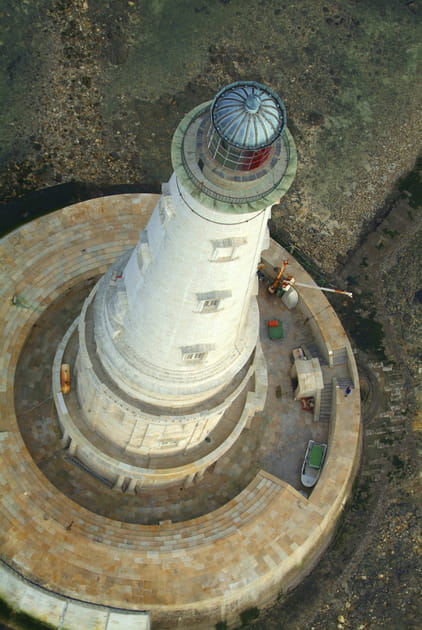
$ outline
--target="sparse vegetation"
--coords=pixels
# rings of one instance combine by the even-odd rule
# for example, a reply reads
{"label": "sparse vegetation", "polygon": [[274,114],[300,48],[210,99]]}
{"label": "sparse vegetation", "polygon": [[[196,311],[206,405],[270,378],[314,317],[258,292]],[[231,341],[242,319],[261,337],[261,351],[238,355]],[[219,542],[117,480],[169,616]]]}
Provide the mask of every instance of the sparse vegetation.
{"label": "sparse vegetation", "polygon": [[24,612],[15,610],[7,601],[0,597],[0,622],[6,623],[17,630],[52,630],[56,627],[44,621],[39,620],[32,616]]}
{"label": "sparse vegetation", "polygon": [[0,598],[0,620],[7,621],[13,613],[13,609],[4,599]]}
{"label": "sparse vegetation", "polygon": [[399,189],[408,200],[408,202],[411,207],[416,209],[422,207],[422,156],[417,159],[414,169],[405,177],[399,182]]}
{"label": "sparse vegetation", "polygon": [[31,616],[23,612],[18,612],[13,615],[11,621],[21,630],[52,630],[56,627],[48,623],[38,620]]}
{"label": "sparse vegetation", "polygon": [[[346,330],[358,347],[372,357],[381,360],[386,360],[384,345],[384,331],[383,326],[376,318],[376,312],[373,308],[374,298],[370,292],[364,292],[360,293],[354,292],[353,306],[349,303],[343,303],[330,297],[329,298],[332,304],[340,318]],[[348,278],[349,287],[355,286]]]}
{"label": "sparse vegetation", "polygon": [[383,229],[383,233],[390,237],[390,238],[394,238],[394,237],[399,235],[400,233],[396,230],[392,230],[385,228]]}
{"label": "sparse vegetation", "polygon": [[245,610],[241,613],[240,614],[241,624],[242,622],[242,627],[246,626],[250,621],[252,621],[258,617],[260,613],[259,614],[259,609],[256,607],[252,607],[250,608]]}

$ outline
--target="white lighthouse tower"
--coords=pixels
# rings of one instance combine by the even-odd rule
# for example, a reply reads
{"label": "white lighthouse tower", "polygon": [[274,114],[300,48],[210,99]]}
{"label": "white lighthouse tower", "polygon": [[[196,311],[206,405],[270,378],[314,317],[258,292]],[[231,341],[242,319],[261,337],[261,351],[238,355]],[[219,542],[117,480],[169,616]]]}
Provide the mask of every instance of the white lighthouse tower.
{"label": "white lighthouse tower", "polygon": [[[212,101],[201,105],[186,115],[175,132],[172,145],[173,174],[134,249],[118,260],[100,281],[87,300],[79,320],[76,368],[78,420],[56,400],[64,436],[87,466],[120,486],[123,478],[132,490],[152,478],[152,483],[165,483],[186,475],[185,467],[201,460],[198,468],[210,465],[219,455],[221,444],[211,436],[223,433],[226,444],[229,432],[220,430],[235,400],[243,396],[260,357],[256,270],[262,250],[269,246],[268,223],[271,205],[280,199],[292,183],[296,168],[296,152],[286,124],[286,113],[282,101],[272,90],[260,84],[245,81],[232,84],[221,90]],[[176,459],[179,473],[169,474],[168,457]],[[262,397],[256,397],[256,409],[263,405]],[[154,473],[147,466],[154,459]]]}

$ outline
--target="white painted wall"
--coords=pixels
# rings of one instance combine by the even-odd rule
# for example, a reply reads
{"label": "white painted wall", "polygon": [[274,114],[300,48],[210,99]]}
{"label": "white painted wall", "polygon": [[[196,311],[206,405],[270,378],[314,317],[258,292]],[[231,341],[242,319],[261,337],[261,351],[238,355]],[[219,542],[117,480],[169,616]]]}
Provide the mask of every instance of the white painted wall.
{"label": "white painted wall", "polygon": [[[123,278],[110,285],[110,277],[105,277],[99,295],[95,319],[97,345],[101,360],[112,377],[127,393],[150,401],[179,406],[194,403],[209,396],[231,380],[247,360],[256,345],[258,333],[258,316],[255,297],[257,289],[256,271],[262,250],[268,246],[268,223],[270,209],[241,214],[217,212],[194,200],[180,185],[174,174],[170,181],[168,194],[163,195],[122,272]],[[218,310],[203,313],[201,299],[220,299]],[[207,353],[202,361],[188,361],[183,355],[190,351]],[[224,246],[229,241],[234,243],[234,256],[228,260],[215,260],[229,253]]]}

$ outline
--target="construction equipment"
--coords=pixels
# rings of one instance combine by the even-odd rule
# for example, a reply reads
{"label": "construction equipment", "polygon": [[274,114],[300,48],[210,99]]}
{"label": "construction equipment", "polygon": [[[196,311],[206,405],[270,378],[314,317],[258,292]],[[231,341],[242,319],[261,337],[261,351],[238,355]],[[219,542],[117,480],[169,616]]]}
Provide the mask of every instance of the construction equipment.
{"label": "construction equipment", "polygon": [[335,293],[345,295],[352,299],[353,295],[351,292],[314,285],[298,282],[291,276],[282,277],[288,264],[288,260],[285,259],[274,280],[273,283],[268,286],[269,293],[276,294],[278,287],[286,291],[295,286],[313,289],[318,289],[322,291]]}
{"label": "construction equipment", "polygon": [[325,287],[298,282],[292,277],[288,277],[283,280],[281,285],[283,289],[288,290],[288,287],[298,286],[308,288],[321,290],[322,291],[331,292],[348,296],[350,299],[354,295],[350,292],[342,290],[329,288]]}
{"label": "construction equipment", "polygon": [[288,260],[283,260],[283,263],[274,281],[271,285],[268,286],[268,292],[272,294],[276,293],[277,289],[278,288],[285,270],[288,264]]}

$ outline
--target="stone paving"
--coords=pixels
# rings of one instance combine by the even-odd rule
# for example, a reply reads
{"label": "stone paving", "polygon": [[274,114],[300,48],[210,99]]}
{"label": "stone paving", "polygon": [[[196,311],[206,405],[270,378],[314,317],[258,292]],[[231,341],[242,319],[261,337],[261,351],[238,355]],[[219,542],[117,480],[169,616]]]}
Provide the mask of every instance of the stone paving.
{"label": "stone paving", "polygon": [[[45,475],[60,491],[88,509],[118,520],[151,524],[170,519],[176,521],[189,519],[210,512],[236,496],[251,480],[261,467],[301,491],[300,468],[308,440],[328,441],[328,424],[313,422],[311,413],[302,410],[299,401],[294,401],[290,373],[292,348],[311,343],[312,337],[299,312],[287,310],[279,298],[268,293],[264,284],[260,283],[259,303],[261,312],[260,337],[269,371],[269,387],[264,412],[252,421],[250,428],[243,431],[241,438],[197,484],[191,487],[175,487],[154,491],[143,489],[135,496],[114,491],[70,461],[61,445],[56,412],[52,399],[51,366],[57,346],[67,328],[80,311],[84,298],[92,287],[93,281],[86,281],[56,300],[34,325],[19,359],[15,380],[15,404],[18,423],[26,444],[34,460]],[[281,340],[269,340],[265,323],[275,316],[283,322],[285,337]]]}
{"label": "stone paving", "polygon": [[[79,601],[89,608],[84,615],[84,630],[106,627],[93,610],[96,605],[150,613],[154,629],[212,629],[219,618],[235,624],[242,609],[272,601],[281,590],[291,588],[310,570],[332,537],[338,517],[349,494],[360,456],[360,412],[358,379],[349,342],[335,314],[319,290],[303,294],[298,311],[289,312],[261,286],[260,306],[264,316],[282,318],[286,335],[282,341],[268,341],[263,321],[261,332],[262,345],[269,365],[268,404],[239,442],[238,448],[206,475],[201,485],[162,496],[145,493],[140,499],[112,491],[67,461],[59,448],[47,358],[53,356],[55,343],[69,326],[94,278],[103,273],[115,258],[133,244],[157,200],[151,195],[125,195],[77,204],[20,228],[0,242],[3,284],[1,288],[0,385],[0,515],[0,559],[51,595],[47,609],[41,609],[41,599],[28,591],[19,601],[13,596],[14,583],[0,567],[0,594],[19,608],[59,626],[63,619],[63,602]],[[344,376],[346,364],[333,364],[332,357],[344,357],[356,388],[349,398],[334,387],[330,423],[314,423],[292,398],[288,372],[292,347],[308,341],[310,335],[333,365],[324,369],[324,380]],[[308,438],[327,438],[329,449],[320,480],[308,498],[298,491],[298,472]],[[274,242],[264,256],[271,271],[287,254]],[[290,267],[298,281],[311,281],[292,258]],[[36,588],[25,581],[26,589]]]}

